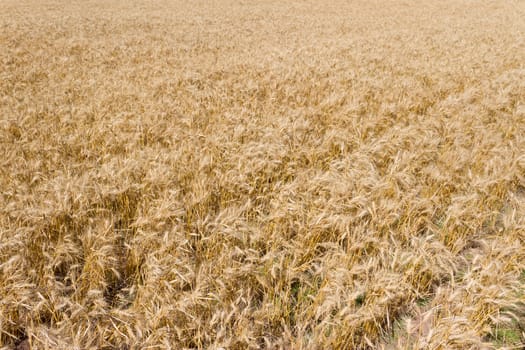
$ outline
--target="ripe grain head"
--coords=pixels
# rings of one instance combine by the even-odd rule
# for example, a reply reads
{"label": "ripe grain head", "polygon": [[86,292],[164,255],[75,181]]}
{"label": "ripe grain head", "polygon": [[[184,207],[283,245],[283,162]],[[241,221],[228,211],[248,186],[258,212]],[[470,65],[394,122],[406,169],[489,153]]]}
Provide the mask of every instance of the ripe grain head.
{"label": "ripe grain head", "polygon": [[201,348],[205,349],[286,348],[375,348],[426,349],[520,347],[525,341],[525,247],[525,41],[525,4],[521,1],[331,1],[200,1],[189,3],[166,1],[4,1],[0,8],[0,346],[6,349],[29,345],[34,349],[81,348]]}

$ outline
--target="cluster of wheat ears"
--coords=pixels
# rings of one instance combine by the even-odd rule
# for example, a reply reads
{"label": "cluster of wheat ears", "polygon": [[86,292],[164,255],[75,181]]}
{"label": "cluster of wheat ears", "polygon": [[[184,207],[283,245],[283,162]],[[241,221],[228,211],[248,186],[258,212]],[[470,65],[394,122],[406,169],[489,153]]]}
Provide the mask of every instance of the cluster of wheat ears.
{"label": "cluster of wheat ears", "polygon": [[0,0],[0,349],[460,349],[523,348],[525,339],[525,4],[522,0],[495,1],[335,0],[61,1]]}

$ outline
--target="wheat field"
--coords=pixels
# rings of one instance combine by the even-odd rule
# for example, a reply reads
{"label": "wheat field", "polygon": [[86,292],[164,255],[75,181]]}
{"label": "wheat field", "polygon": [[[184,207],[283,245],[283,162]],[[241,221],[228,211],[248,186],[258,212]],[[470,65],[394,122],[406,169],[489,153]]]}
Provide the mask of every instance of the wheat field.
{"label": "wheat field", "polygon": [[521,0],[496,1],[478,0],[343,0],[74,1],[0,0],[0,349],[18,349],[520,349],[525,347],[525,2]]}

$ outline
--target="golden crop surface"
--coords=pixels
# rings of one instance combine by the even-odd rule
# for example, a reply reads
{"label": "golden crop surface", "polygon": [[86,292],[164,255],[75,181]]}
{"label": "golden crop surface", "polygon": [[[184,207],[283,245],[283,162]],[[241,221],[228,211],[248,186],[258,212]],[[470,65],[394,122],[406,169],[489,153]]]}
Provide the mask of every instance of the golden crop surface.
{"label": "golden crop surface", "polygon": [[0,0],[0,349],[10,349],[520,349],[525,342],[525,1],[409,0],[294,1],[244,0],[186,1],[50,1]]}

